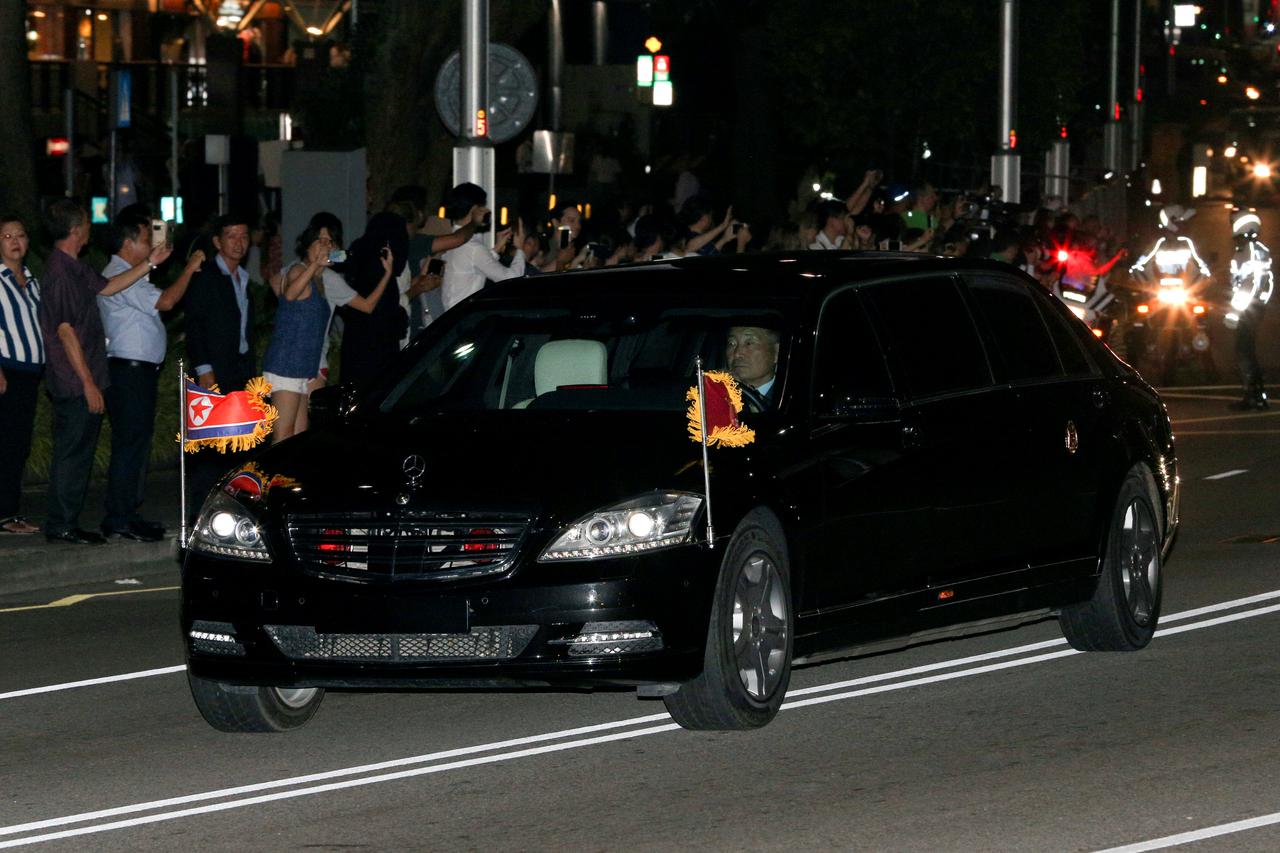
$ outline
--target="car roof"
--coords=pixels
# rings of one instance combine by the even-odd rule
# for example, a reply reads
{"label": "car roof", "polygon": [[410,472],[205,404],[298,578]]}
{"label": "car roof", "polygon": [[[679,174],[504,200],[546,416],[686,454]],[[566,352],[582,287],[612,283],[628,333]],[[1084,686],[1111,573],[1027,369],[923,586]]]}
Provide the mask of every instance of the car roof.
{"label": "car roof", "polygon": [[911,253],[817,251],[711,256],[656,261],[512,279],[485,288],[475,298],[482,303],[493,300],[520,302],[529,297],[556,299],[603,293],[622,296],[694,295],[700,292],[712,297],[721,294],[744,298],[797,300],[813,292],[815,284],[831,286],[912,273],[996,270],[1016,274],[1016,267],[994,261],[948,258]]}

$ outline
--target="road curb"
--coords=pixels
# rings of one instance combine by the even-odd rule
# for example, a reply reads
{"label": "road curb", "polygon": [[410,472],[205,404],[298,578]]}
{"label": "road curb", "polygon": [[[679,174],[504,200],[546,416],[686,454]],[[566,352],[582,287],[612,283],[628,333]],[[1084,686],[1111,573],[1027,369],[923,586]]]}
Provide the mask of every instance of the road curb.
{"label": "road curb", "polygon": [[2,553],[4,565],[0,570],[0,597],[45,589],[92,583],[99,583],[128,578],[139,578],[169,575],[176,579],[178,573],[176,537],[152,543],[115,540],[99,546],[45,543],[43,535],[35,534],[30,545],[6,547]]}

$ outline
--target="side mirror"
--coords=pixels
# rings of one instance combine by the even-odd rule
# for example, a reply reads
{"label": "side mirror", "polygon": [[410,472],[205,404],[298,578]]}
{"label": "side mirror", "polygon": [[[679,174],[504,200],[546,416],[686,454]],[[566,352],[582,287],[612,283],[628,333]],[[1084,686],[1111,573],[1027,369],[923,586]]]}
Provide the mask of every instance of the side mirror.
{"label": "side mirror", "polygon": [[901,402],[895,397],[847,397],[835,402],[830,411],[824,413],[825,417],[843,420],[852,420],[872,422],[879,421],[897,420],[901,418]]}
{"label": "side mirror", "polygon": [[339,385],[320,388],[311,394],[309,400],[309,417],[314,424],[322,425],[346,421],[355,409],[358,401],[357,387],[352,383],[344,383]]}

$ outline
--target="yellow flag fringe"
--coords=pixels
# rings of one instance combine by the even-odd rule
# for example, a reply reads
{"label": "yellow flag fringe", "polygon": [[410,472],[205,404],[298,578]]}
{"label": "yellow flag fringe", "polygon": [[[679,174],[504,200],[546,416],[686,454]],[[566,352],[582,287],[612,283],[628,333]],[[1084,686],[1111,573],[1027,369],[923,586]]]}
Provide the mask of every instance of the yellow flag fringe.
{"label": "yellow flag fringe", "polygon": [[[740,447],[752,443],[755,438],[754,430],[740,423],[734,426],[715,426],[710,432],[707,439],[708,446]],[[702,443],[702,426],[700,412],[700,389],[695,385],[686,393],[686,398],[690,403],[687,413],[689,438],[696,443]],[[737,383],[732,375],[723,371],[708,371],[703,374],[704,382],[714,381],[719,382],[726,388],[730,403],[735,413],[743,411],[743,399]]]}

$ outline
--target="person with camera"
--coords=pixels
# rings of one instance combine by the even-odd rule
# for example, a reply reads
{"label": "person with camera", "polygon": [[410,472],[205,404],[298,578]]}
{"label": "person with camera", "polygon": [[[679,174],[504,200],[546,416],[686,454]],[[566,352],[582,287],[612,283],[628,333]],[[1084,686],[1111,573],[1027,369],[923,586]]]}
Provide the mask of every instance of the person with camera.
{"label": "person with camera", "polygon": [[[741,224],[734,219],[732,205],[727,208],[724,219],[717,225],[713,225],[712,209],[709,200],[703,196],[694,196],[686,201],[678,216],[679,223],[685,231],[683,238],[683,255],[698,255],[702,256],[718,254],[731,242],[737,239]],[[745,240],[739,250],[745,247]]]}
{"label": "person with camera", "polygon": [[[297,260],[283,271],[281,295],[271,339],[264,357],[264,377],[272,386],[272,401],[279,412],[272,437],[273,444],[306,430],[308,422],[306,401],[321,358],[331,314],[331,296],[326,285],[326,273],[338,257],[334,252],[336,243],[328,228],[312,224],[300,235],[296,244]],[[358,307],[372,309],[390,282],[391,250],[384,248],[380,258],[384,272],[377,286],[367,299],[352,292],[343,304],[348,305],[359,299]]]}
{"label": "person with camera", "polygon": [[[510,228],[498,233],[493,250],[485,246],[483,233],[477,233],[466,243],[444,254],[445,267],[442,289],[443,303],[446,311],[482,288],[487,280],[498,281],[523,276],[525,272],[525,254],[521,251],[514,252],[510,266],[504,266],[499,260],[499,255],[513,238],[517,247],[523,246],[525,235],[523,225],[517,216],[514,236]],[[478,216],[488,223],[487,195],[484,189],[473,183],[462,183],[451,189],[446,197],[446,215],[457,228]],[[489,230],[487,225],[476,230]]]}
{"label": "person with camera", "polygon": [[[150,281],[150,269],[132,286],[114,295],[99,295],[97,302],[107,340],[108,369],[110,384],[104,392],[106,411],[112,427],[104,519],[101,526],[103,535],[141,541],[159,541],[166,531],[161,524],[142,519],[139,514],[151,450],[157,400],[159,373],[166,356],[167,333],[160,313],[172,310],[184,298],[192,278],[206,260],[203,251],[194,250],[176,280],[163,290]],[[101,272],[106,278],[126,271],[146,261],[153,251],[170,245],[168,223],[152,219],[147,211],[136,205],[123,209],[112,223],[110,237],[111,259]]]}
{"label": "person with camera", "polygon": [[54,406],[54,429],[47,518],[45,528],[47,541],[74,544],[103,544],[106,540],[99,534],[79,528],[78,523],[87,490],[105,403],[103,393],[110,385],[106,337],[95,297],[109,296],[129,288],[170,255],[170,249],[163,246],[149,251],[139,262],[107,279],[78,257],[88,244],[91,226],[87,210],[74,199],[58,199],[49,206],[46,225],[55,242],[45,266],[40,318],[47,359],[46,385]]}

